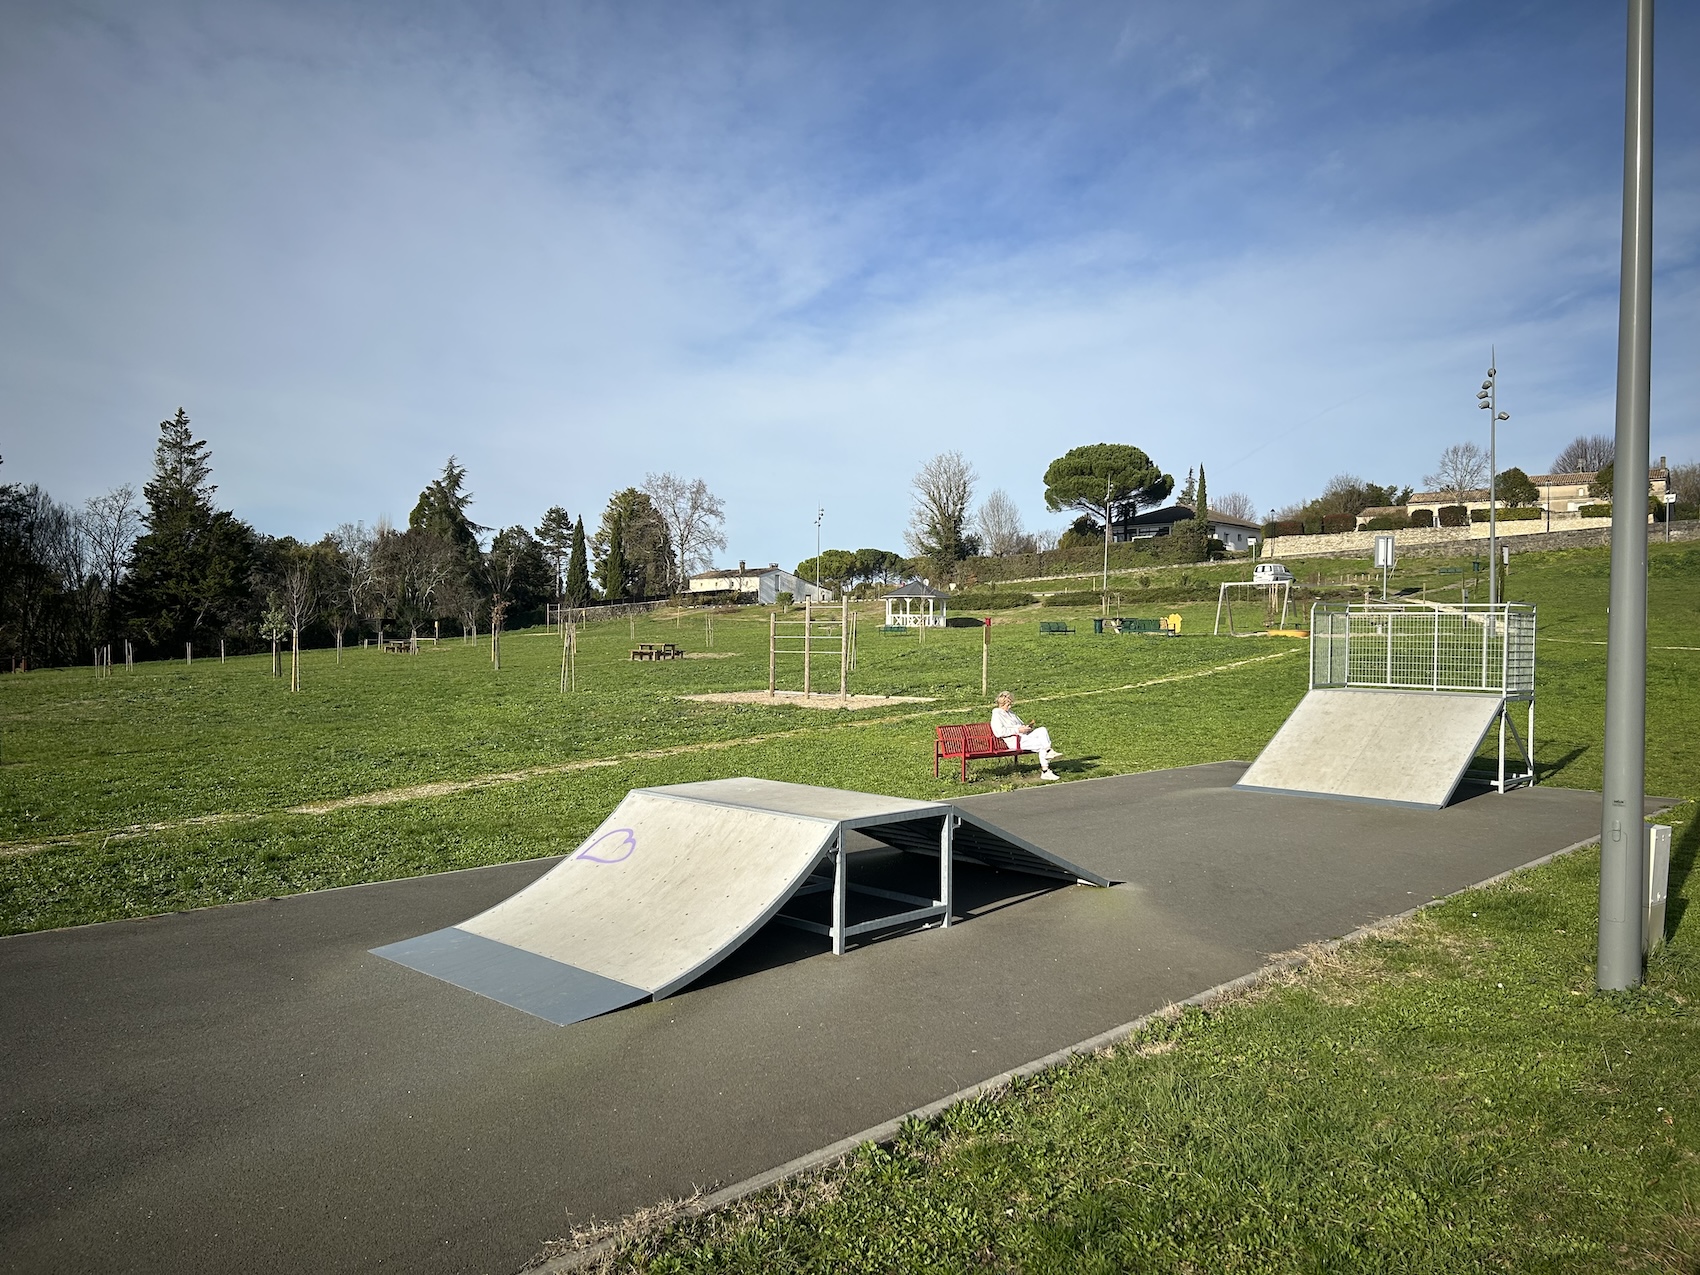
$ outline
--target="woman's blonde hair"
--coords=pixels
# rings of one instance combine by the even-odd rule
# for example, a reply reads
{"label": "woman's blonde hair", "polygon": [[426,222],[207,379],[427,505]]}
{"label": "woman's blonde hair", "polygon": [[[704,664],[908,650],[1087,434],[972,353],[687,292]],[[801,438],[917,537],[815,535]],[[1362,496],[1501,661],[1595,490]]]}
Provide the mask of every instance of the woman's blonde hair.
{"label": "woman's blonde hair", "polygon": [[1007,690],[1002,690],[996,696],[994,702],[1002,702],[1006,700],[1013,701],[1013,697],[1011,692]]}

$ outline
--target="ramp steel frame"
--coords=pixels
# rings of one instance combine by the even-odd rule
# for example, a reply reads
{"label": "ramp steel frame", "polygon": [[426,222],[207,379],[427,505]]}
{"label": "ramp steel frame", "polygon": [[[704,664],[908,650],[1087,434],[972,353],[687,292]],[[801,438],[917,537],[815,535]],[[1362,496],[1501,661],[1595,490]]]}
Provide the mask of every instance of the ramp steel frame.
{"label": "ramp steel frame", "polygon": [[[1454,605],[1414,601],[1398,603],[1314,603],[1311,612],[1310,688],[1421,691],[1498,695],[1500,703],[1492,730],[1497,726],[1497,765],[1487,773],[1473,763],[1468,775],[1500,791],[1537,782],[1534,758],[1536,609],[1532,604],[1512,603]],[[1510,705],[1526,704],[1524,731],[1519,732]],[[1508,755],[1508,739],[1515,749],[1515,758]]]}
{"label": "ramp steel frame", "polygon": [[[830,937],[834,955],[844,955],[849,937],[937,918],[941,928],[952,925],[954,863],[953,834],[962,821],[953,811],[939,815],[938,851],[940,862],[938,897],[933,899],[849,882],[849,862],[844,825],[840,825],[825,856],[817,867],[830,866],[831,875],[811,875],[794,894],[792,898],[832,891],[831,923],[826,925],[780,911],[773,919],[794,927]],[[848,895],[854,893],[909,904],[909,909],[854,924],[847,924]],[[878,828],[867,828],[868,834],[878,837]],[[929,812],[919,818],[931,819]]]}

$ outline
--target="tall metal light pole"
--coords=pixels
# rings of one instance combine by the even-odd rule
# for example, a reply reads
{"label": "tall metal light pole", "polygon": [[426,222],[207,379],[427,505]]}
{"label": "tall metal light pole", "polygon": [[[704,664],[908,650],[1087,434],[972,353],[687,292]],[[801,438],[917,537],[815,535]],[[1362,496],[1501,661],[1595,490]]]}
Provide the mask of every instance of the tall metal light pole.
{"label": "tall metal light pole", "polygon": [[815,521],[817,532],[817,553],[815,559],[815,584],[817,591],[820,589],[821,575],[821,528],[824,517],[824,508],[817,506],[817,515]]}
{"label": "tall metal light pole", "polygon": [[1105,532],[1103,558],[1103,600],[1104,612],[1107,616],[1108,582],[1108,562],[1111,528],[1111,498],[1113,491],[1113,478],[1107,478],[1106,483],[1105,514]]}
{"label": "tall metal light pole", "polygon": [[1478,395],[1478,407],[1490,411],[1489,492],[1490,555],[1489,572],[1489,605],[1495,604],[1498,600],[1497,500],[1496,496],[1497,466],[1496,434],[1498,421],[1509,420],[1509,414],[1497,411],[1496,392],[1496,351],[1490,346],[1490,367]]}
{"label": "tall metal light pole", "polygon": [[1653,0],[1628,0],[1623,214],[1612,532],[1603,779],[1597,985],[1603,991],[1639,986],[1643,977],[1643,906],[1646,899],[1645,766],[1647,530],[1644,512],[1648,487],[1652,222],[1653,69]]}

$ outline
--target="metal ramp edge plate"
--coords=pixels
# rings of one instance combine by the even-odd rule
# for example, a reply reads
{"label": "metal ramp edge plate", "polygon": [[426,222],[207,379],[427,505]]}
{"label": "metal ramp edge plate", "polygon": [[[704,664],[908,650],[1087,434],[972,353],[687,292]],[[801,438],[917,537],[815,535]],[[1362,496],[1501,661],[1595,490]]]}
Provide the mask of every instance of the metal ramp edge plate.
{"label": "metal ramp edge plate", "polygon": [[1239,790],[1315,796],[1433,810],[1447,805],[1504,703],[1498,694],[1327,688],[1310,690],[1234,788]]}

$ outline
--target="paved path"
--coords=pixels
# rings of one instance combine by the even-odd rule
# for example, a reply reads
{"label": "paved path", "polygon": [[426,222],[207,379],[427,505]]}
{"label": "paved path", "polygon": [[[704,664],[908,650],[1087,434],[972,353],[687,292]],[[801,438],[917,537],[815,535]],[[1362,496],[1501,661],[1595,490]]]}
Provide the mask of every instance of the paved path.
{"label": "paved path", "polygon": [[[958,890],[974,917],[960,926],[887,938],[833,959],[815,937],[773,926],[692,991],[562,1029],[369,955],[367,949],[460,921],[530,882],[554,859],[0,940],[0,1249],[6,1270],[512,1272],[574,1224],[743,1178],[1257,967],[1271,954],[1330,937],[1598,834],[1598,795],[1550,788],[1476,797],[1436,813],[1229,790],[1243,765],[1227,763],[972,797],[982,817],[1128,883],[1110,890],[1042,888],[1032,879],[964,869]],[[896,879],[927,867],[870,852],[868,869]]]}

